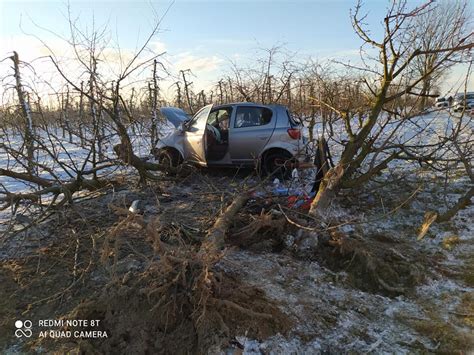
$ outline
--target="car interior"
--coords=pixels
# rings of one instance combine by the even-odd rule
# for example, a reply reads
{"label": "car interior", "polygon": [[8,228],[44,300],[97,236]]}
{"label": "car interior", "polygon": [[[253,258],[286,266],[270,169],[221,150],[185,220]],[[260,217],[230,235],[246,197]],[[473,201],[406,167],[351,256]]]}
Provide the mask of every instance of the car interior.
{"label": "car interior", "polygon": [[229,143],[229,123],[232,112],[232,107],[227,107],[225,108],[221,108],[211,111],[208,118],[206,128],[206,154],[207,160],[214,161],[220,160],[227,154]]}
{"label": "car interior", "polygon": [[268,124],[271,120],[272,116],[272,111],[268,109],[259,107],[244,107],[246,106],[237,108],[237,110],[234,128],[238,128],[260,126]]}

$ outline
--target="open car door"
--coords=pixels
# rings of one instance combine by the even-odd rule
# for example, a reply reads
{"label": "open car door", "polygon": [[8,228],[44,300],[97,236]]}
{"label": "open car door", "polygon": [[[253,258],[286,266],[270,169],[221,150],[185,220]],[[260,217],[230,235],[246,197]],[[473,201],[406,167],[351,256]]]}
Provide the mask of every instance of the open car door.
{"label": "open car door", "polygon": [[207,165],[206,158],[206,126],[209,115],[213,105],[211,104],[204,107],[199,111],[195,115],[190,122],[185,125],[184,130],[184,157],[185,159],[199,164],[205,166]]}

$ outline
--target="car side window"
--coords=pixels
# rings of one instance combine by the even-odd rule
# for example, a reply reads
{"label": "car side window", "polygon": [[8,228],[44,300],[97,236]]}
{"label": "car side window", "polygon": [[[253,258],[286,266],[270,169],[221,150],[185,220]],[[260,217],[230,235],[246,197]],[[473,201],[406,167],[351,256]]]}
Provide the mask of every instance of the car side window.
{"label": "car side window", "polygon": [[207,124],[213,125],[215,124],[217,120],[218,110],[214,111],[212,111],[209,115],[208,119],[207,120]]}
{"label": "car side window", "polygon": [[232,112],[232,108],[227,108],[223,110],[222,109],[219,113],[218,118],[219,128],[223,130],[228,130],[229,128],[229,123]]}
{"label": "car side window", "polygon": [[229,124],[229,120],[232,113],[232,107],[227,107],[229,108],[222,108],[211,112],[207,121],[207,123],[223,130],[228,130]]}
{"label": "car side window", "polygon": [[272,116],[272,112],[269,108],[260,107],[242,106],[237,108],[234,126],[236,128],[250,127],[266,125],[271,122]]}

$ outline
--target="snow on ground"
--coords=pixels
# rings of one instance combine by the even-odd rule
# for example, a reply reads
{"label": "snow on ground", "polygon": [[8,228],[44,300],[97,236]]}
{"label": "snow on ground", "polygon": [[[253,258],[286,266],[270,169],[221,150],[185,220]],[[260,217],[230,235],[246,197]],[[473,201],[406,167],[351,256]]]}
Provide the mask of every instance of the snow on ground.
{"label": "snow on ground", "polygon": [[[244,280],[263,289],[270,298],[277,300],[284,305],[283,310],[299,320],[293,332],[297,336],[287,339],[280,335],[261,342],[249,339],[244,340],[245,353],[256,354],[263,350],[277,353],[281,350],[285,353],[316,353],[321,351],[340,352],[367,352],[377,343],[377,352],[382,351],[400,353],[407,353],[407,348],[398,344],[404,342],[411,343],[416,339],[407,327],[394,320],[396,312],[404,311],[419,317],[423,314],[418,306],[399,298],[394,299],[356,290],[336,281],[335,274],[313,262],[295,261],[291,258],[276,254],[261,256],[243,252],[239,252],[228,256],[226,260],[237,265],[252,265],[252,268],[243,268]],[[302,339],[315,339],[309,342]],[[428,346],[430,341],[423,339]]]}
{"label": "snow on ground", "polygon": [[[461,307],[461,303],[474,295],[474,284],[451,274],[444,275],[442,271],[446,270],[472,276],[474,272],[473,265],[465,265],[474,254],[474,206],[459,213],[452,223],[461,242],[451,249],[446,249],[442,241],[453,234],[439,226],[434,226],[430,236],[421,241],[416,242],[416,228],[420,223],[421,215],[409,209],[363,226],[364,238],[381,233],[403,241],[411,240],[414,249],[421,256],[427,256],[437,261],[427,269],[426,279],[409,294],[393,297],[358,290],[345,282],[346,275],[344,271],[336,273],[313,261],[297,260],[286,254],[262,254],[245,251],[234,251],[227,255],[221,266],[224,271],[238,273],[246,282],[263,289],[272,300],[276,300],[283,312],[298,320],[289,337],[277,335],[265,340],[250,339],[243,334],[235,339],[242,345],[244,354],[277,353],[355,353],[406,354],[415,352],[457,351],[455,347],[446,349],[446,337],[453,337],[453,346],[459,346],[460,341],[474,350],[474,335],[469,324],[463,321],[462,314],[471,312]],[[347,211],[348,216],[357,219],[356,209]]]}
{"label": "snow on ground", "polygon": [[[80,171],[84,164],[85,170],[91,169],[93,165],[89,146],[83,146],[79,137],[73,135],[69,137],[67,133],[63,135],[60,128],[52,128],[49,134],[42,130],[37,130],[37,138],[45,148],[36,150],[35,160],[44,167],[38,168],[38,176],[49,180],[53,183],[74,179],[77,175],[76,171]],[[153,159],[150,155],[151,148],[149,131],[146,127],[137,125],[129,127],[129,132],[135,152],[138,156]],[[0,192],[5,190],[11,193],[23,193],[36,191],[40,188],[35,184],[0,175]],[[102,144],[103,161],[116,159],[112,147],[120,142],[117,133],[111,130],[105,132]],[[26,166],[17,162],[6,150],[0,148],[0,167],[15,172],[26,172]],[[21,151],[23,142],[21,134],[10,131],[5,136],[0,138],[0,143],[15,150]],[[101,170],[98,174],[98,178],[113,174],[123,174],[131,171],[123,166],[116,166]],[[11,210],[0,211],[0,232],[11,217]],[[162,137],[170,133],[174,127],[166,122],[158,127],[159,136]],[[43,203],[47,203],[52,195],[44,195],[42,199]]]}

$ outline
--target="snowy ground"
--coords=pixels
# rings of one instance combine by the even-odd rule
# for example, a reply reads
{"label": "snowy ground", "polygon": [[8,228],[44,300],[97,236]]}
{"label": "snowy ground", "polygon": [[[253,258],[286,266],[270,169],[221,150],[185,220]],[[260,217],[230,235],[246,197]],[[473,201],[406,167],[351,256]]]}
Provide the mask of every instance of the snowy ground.
{"label": "snowy ground", "polygon": [[[356,289],[346,282],[347,275],[344,271],[336,273],[314,261],[297,260],[285,254],[261,254],[243,251],[238,251],[227,256],[223,268],[237,270],[244,280],[265,290],[268,296],[278,302],[282,310],[298,320],[297,325],[289,337],[278,335],[262,341],[242,336],[236,339],[244,348],[244,353],[250,354],[271,353],[371,353],[456,352],[462,344],[474,352],[474,326],[473,322],[474,296],[474,258],[474,209],[472,206],[457,215],[449,228],[434,225],[428,237],[421,241],[416,242],[416,234],[422,215],[410,207],[388,218],[363,225],[359,230],[368,240],[375,235],[384,235],[404,243],[409,242],[412,249],[422,257],[430,260],[425,279],[408,294],[392,297],[366,292]],[[394,248],[416,265],[418,261],[411,258],[402,245],[387,243],[386,248]],[[355,209],[348,212],[347,217],[360,218]],[[447,243],[449,237],[455,237],[453,246]],[[347,230],[359,228],[348,224]],[[370,218],[370,211],[366,217]]]}
{"label": "snowy ground", "polygon": [[[47,149],[40,149],[36,150],[35,160],[45,167],[39,168],[38,175],[42,178],[47,179],[54,183],[76,178],[77,174],[82,168],[86,170],[92,168],[92,158],[90,154],[90,147],[81,145],[81,139],[74,135],[70,138],[67,133],[64,137],[60,128],[51,129],[51,137],[44,131],[37,131],[38,139]],[[151,148],[149,132],[143,127],[129,127],[129,132],[136,154],[141,157],[153,158],[150,154]],[[23,193],[36,191],[40,188],[35,184],[0,175],[0,191],[7,191],[11,193]],[[119,143],[119,136],[111,130],[106,133],[102,143],[103,156],[103,163],[116,158],[112,147]],[[4,149],[0,149],[0,167],[15,172],[25,172],[25,165],[19,163]],[[16,133],[11,132],[0,139],[0,143],[18,151],[22,151],[22,136]],[[125,174],[131,171],[126,167],[120,165],[101,170],[98,174],[99,178],[117,174]],[[4,230],[12,215],[11,210],[0,211],[0,231]],[[158,128],[160,136],[164,136],[170,133],[173,129],[171,124],[165,123]],[[52,195],[44,195],[42,199],[43,203],[47,203]],[[16,213],[27,214],[32,212],[20,208]],[[50,172],[54,172],[54,177]]]}

